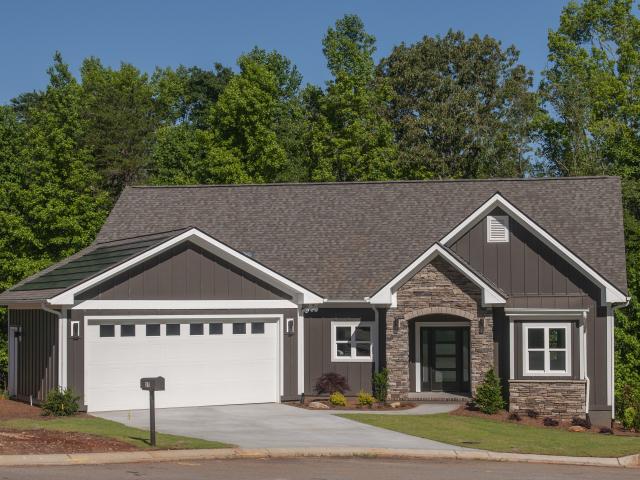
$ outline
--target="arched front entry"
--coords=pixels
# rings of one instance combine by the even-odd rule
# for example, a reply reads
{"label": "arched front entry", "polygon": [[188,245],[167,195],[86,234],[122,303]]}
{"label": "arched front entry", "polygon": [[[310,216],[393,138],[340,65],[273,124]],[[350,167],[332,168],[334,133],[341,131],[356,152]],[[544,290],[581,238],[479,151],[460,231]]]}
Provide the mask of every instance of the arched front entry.
{"label": "arched front entry", "polygon": [[410,341],[413,345],[413,385],[416,392],[446,392],[464,394],[469,394],[471,390],[470,321],[466,312],[458,312],[454,314],[450,312],[444,313],[425,312],[412,318],[410,332]]}

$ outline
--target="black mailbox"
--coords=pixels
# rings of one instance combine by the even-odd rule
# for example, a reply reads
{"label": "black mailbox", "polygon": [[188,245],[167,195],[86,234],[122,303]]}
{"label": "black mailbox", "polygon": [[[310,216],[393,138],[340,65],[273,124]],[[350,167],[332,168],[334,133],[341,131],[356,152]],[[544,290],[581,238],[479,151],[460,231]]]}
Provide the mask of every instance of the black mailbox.
{"label": "black mailbox", "polygon": [[160,376],[158,377],[149,377],[140,379],[140,389],[147,391],[165,391],[165,381],[164,377]]}

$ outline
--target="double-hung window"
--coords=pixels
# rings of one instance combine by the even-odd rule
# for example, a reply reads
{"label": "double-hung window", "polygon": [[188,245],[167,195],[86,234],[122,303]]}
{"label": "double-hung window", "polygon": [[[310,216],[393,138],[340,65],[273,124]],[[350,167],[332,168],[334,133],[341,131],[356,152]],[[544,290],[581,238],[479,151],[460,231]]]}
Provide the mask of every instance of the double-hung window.
{"label": "double-hung window", "polygon": [[369,362],[373,360],[373,323],[355,322],[343,322],[337,321],[331,323],[332,333],[332,360],[337,362],[344,361],[356,361]]}
{"label": "double-hung window", "polygon": [[524,323],[523,327],[524,371],[525,376],[571,376],[571,323]]}

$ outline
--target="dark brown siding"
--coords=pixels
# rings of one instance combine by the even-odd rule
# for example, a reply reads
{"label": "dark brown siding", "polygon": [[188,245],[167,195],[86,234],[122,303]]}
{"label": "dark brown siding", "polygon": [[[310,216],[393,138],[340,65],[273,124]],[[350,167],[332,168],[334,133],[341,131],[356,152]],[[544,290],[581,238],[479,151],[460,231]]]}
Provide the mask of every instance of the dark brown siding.
{"label": "dark brown siding", "polygon": [[9,325],[20,327],[21,335],[18,346],[17,389],[17,399],[29,402],[32,396],[34,403],[41,403],[46,397],[47,393],[58,385],[58,316],[42,310],[31,310],[9,309]]}
{"label": "dark brown siding", "polygon": [[[205,315],[248,314],[264,315],[265,313],[274,314],[282,314],[284,319],[292,318],[297,322],[297,309],[283,309],[279,310],[273,309],[266,310],[252,309],[237,309],[235,310],[89,310],[85,311],[77,310],[72,310],[72,320],[80,320],[82,330],[85,316],[110,315],[194,315],[201,314]],[[297,331],[292,335],[284,334],[283,340],[283,396],[284,400],[298,398],[297,371]],[[84,390],[84,334],[84,330],[81,331],[81,339],[69,339],[68,348],[68,385],[73,388],[77,395],[83,396]]]}
{"label": "dark brown siding", "polygon": [[331,362],[331,321],[374,321],[374,312],[370,309],[321,309],[316,313],[306,314],[304,321],[304,346],[305,368],[304,375],[305,379],[304,386],[304,393],[311,396],[316,395],[315,384],[318,378],[323,374],[331,372],[339,373],[345,377],[350,387],[347,395],[355,395],[361,390],[371,392],[371,382],[374,366],[374,362]]}
{"label": "dark brown siding", "polygon": [[[611,409],[607,402],[606,310],[599,306],[600,292],[599,288],[514,220],[510,219],[510,241],[506,243],[487,243],[486,238],[486,218],[481,220],[451,246],[457,254],[508,294],[507,307],[552,308],[589,308],[586,325],[587,339],[587,374],[590,380],[590,410]],[[502,320],[504,314],[502,309],[494,309],[494,321],[504,321],[502,331],[494,334],[498,343],[508,344],[508,322]],[[499,367],[502,371],[501,377],[505,380],[508,370],[508,355],[506,362],[502,355],[508,354],[508,348],[500,347]],[[579,368],[579,352],[580,344],[576,344],[573,353],[574,375],[577,375],[575,368]],[[517,352],[521,355],[521,337],[517,330],[516,335]],[[521,378],[522,367],[517,365],[516,378]],[[505,215],[501,210],[497,209],[492,214]]]}
{"label": "dark brown siding", "polygon": [[109,300],[197,300],[201,299],[214,300],[234,299],[238,300],[251,299],[263,300],[276,299],[291,299],[289,296],[194,244],[184,243],[174,247],[167,251],[81,294],[78,298],[82,300],[92,299]]}

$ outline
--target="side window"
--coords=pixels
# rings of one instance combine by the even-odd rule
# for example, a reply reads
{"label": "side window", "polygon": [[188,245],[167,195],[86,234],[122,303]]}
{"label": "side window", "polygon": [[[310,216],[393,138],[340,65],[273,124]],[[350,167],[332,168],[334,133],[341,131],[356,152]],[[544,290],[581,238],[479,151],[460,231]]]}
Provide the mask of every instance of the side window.
{"label": "side window", "polygon": [[135,335],[135,325],[133,324],[122,324],[120,328],[120,333],[121,337],[134,337]]}
{"label": "side window", "polygon": [[373,361],[373,338],[372,327],[371,323],[354,321],[346,322],[337,321],[331,323],[332,333],[332,360],[337,362],[344,361],[359,361],[368,362]]}
{"label": "side window", "polygon": [[160,324],[147,324],[146,327],[146,336],[160,336]]}
{"label": "side window", "polygon": [[114,337],[115,335],[115,325],[100,325],[99,330],[99,336],[102,337]]}

